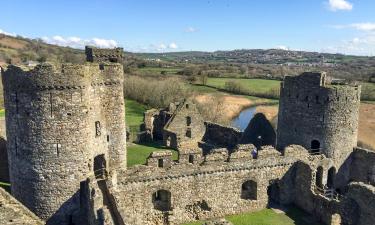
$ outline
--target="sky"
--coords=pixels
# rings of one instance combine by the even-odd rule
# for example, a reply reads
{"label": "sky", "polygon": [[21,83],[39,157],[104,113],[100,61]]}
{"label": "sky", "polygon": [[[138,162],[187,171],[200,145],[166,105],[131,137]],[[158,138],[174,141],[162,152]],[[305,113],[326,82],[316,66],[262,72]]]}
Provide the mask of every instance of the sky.
{"label": "sky", "polygon": [[139,52],[206,51],[245,49],[265,49],[274,48],[360,55],[375,55],[375,0],[369,0],[26,0],[3,0],[1,4],[0,19],[0,32],[12,35],[19,35],[31,38],[40,38],[49,43],[80,48],[87,44],[103,47],[123,47],[126,51]]}

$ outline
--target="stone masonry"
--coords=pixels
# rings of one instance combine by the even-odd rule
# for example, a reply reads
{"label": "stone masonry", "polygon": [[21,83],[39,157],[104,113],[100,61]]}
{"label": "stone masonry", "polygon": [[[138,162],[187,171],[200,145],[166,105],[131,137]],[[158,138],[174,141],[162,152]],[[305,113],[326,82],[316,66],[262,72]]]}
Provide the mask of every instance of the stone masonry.
{"label": "stone masonry", "polygon": [[12,195],[49,224],[68,224],[72,219],[73,214],[79,207],[79,183],[95,171],[118,167],[126,167],[126,147],[123,87],[123,69],[121,64],[101,62],[103,63],[87,63],[83,65],[64,64],[55,66],[47,63],[41,64],[30,70],[10,65],[3,74],[4,94],[5,100],[7,136],[7,145],[11,186]]}

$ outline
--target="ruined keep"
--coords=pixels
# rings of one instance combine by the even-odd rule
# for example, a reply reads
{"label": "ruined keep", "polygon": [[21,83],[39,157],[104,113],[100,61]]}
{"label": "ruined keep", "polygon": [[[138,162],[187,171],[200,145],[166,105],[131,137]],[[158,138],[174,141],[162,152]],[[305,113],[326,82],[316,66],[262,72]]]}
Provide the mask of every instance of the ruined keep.
{"label": "ruined keep", "polygon": [[[150,154],[145,165],[126,167],[126,139],[125,134],[122,66],[94,52],[101,52],[95,49],[87,52],[90,63],[79,65],[66,64],[59,66],[43,63],[30,70],[11,65],[3,74],[7,129],[7,146],[12,194],[19,202],[0,191],[0,218],[12,224],[14,218],[22,217],[37,224],[60,225],[174,225],[192,221],[220,218],[229,215],[266,209],[271,204],[294,204],[327,225],[362,225],[375,224],[375,165],[375,152],[356,147],[357,122],[360,86],[327,84],[324,73],[306,73],[296,77],[287,77],[282,85],[276,147],[264,144],[255,155],[256,143],[237,144],[247,139],[252,140],[260,136],[267,137],[263,132],[241,132],[233,128],[203,121],[189,100],[171,106],[167,111],[148,111],[145,115],[145,134],[150,135],[175,135],[178,152],[178,160],[173,160],[172,151],[158,151]],[[44,221],[39,221],[24,205]],[[261,129],[261,125],[253,125],[254,129]],[[162,128],[154,129],[156,125],[163,124]],[[189,127],[191,132],[185,140]],[[273,134],[269,143],[275,139]]]}
{"label": "ruined keep", "polygon": [[[81,65],[65,64],[56,66],[48,63],[41,64],[30,70],[11,65],[2,73],[6,113],[7,145],[12,195],[42,219],[48,220],[48,224],[67,224],[72,220],[73,212],[79,208],[79,195],[80,181],[84,180],[92,174],[97,174],[115,167],[126,167],[126,150],[124,100],[123,93],[123,66],[116,63],[103,62],[99,63],[88,63]],[[95,55],[88,55],[88,58],[95,60]]]}
{"label": "ruined keep", "polygon": [[327,82],[327,77],[325,73],[309,73],[294,77],[287,76],[281,84],[280,103],[279,108],[277,136],[277,148],[282,149],[291,144],[298,144],[303,146],[313,152],[322,152],[326,157],[331,158],[334,162],[336,172],[342,167],[344,162],[353,150],[353,147],[357,146],[358,120],[359,114],[360,94],[361,86],[353,85],[349,85],[335,84]]}

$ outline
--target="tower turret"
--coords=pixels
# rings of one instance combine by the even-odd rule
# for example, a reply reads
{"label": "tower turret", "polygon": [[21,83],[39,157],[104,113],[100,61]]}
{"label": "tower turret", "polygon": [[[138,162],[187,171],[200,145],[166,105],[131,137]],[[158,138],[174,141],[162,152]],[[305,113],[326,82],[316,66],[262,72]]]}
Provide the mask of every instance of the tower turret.
{"label": "tower turret", "polygon": [[83,65],[64,64],[56,66],[48,63],[41,64],[30,70],[10,65],[3,73],[4,96],[6,113],[7,139],[7,144],[12,195],[49,224],[68,224],[74,211],[79,207],[79,191],[80,182],[95,173],[99,175],[104,171],[108,172],[111,168],[126,167],[126,151],[125,120],[123,90],[123,68],[119,63],[87,63]]}
{"label": "tower turret", "polygon": [[295,77],[287,76],[281,85],[281,89],[279,110],[277,132],[277,148],[282,149],[291,144],[299,144],[312,151],[320,152],[332,159],[337,170],[339,169],[357,144],[358,122],[361,86],[344,84],[336,84],[327,82],[326,73],[304,73]]}

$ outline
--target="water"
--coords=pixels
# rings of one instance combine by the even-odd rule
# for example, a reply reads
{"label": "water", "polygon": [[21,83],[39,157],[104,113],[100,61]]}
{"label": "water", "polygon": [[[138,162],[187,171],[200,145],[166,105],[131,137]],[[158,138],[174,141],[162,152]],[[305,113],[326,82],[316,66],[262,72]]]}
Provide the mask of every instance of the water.
{"label": "water", "polygon": [[256,109],[255,105],[254,107],[250,107],[245,109],[241,111],[239,115],[233,119],[231,123],[233,127],[235,127],[239,129],[240,131],[244,131],[255,114],[256,110]]}

